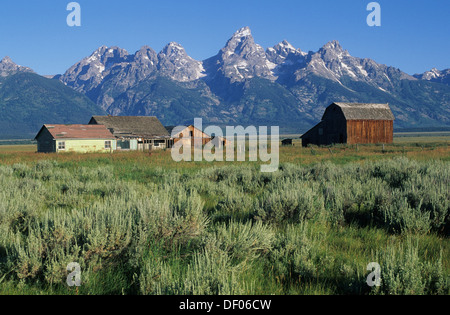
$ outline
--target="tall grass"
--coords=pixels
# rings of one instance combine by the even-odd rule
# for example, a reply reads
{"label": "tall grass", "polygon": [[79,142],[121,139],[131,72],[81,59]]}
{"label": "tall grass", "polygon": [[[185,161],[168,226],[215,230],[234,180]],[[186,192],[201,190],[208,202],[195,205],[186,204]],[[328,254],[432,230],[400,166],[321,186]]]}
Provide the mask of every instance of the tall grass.
{"label": "tall grass", "polygon": [[[133,165],[124,168],[124,164],[103,160],[98,167],[95,163],[78,165],[50,160],[0,166],[0,292],[9,293],[16,284],[26,292],[72,292],[66,287],[67,265],[72,262],[80,264],[82,271],[81,294],[293,294],[306,293],[329,294],[449,294],[450,255],[449,234],[450,171],[449,162],[434,160],[422,162],[400,157],[366,164],[355,163],[339,164],[328,162],[305,166],[284,163],[276,173],[261,173],[256,165],[236,165],[195,169],[190,171]],[[367,264],[375,259],[382,265],[383,286],[379,288],[369,288],[365,282]],[[425,252],[419,241],[434,248]]]}

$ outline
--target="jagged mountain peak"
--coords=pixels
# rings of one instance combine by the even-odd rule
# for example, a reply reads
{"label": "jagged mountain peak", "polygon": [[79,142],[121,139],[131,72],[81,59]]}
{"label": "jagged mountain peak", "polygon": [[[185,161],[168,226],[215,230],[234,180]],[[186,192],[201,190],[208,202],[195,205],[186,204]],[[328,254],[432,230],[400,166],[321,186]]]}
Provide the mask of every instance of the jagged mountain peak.
{"label": "jagged mountain peak", "polygon": [[163,50],[168,49],[183,50],[183,51],[185,50],[183,46],[180,44],[176,42],[171,42],[167,44]]}
{"label": "jagged mountain peak", "polygon": [[219,51],[218,55],[208,59],[204,63],[210,77],[215,77],[217,73],[233,82],[241,82],[256,76],[271,79],[275,79],[271,70],[276,66],[267,59],[265,51],[260,45],[256,44],[252,35],[249,27],[243,27],[233,34],[233,35],[227,42],[224,48]]}
{"label": "jagged mountain peak", "polygon": [[159,54],[161,56],[166,56],[168,57],[176,55],[180,55],[187,56],[187,54],[183,46],[180,44],[176,42],[170,42],[163,48]]}
{"label": "jagged mountain peak", "polygon": [[97,49],[88,57],[81,61],[88,63],[101,64],[102,66],[107,67],[120,62],[126,62],[130,55],[127,50],[121,48],[117,46],[113,46],[109,47],[103,45]]}
{"label": "jagged mountain peak", "polygon": [[141,64],[149,63],[153,65],[157,63],[157,54],[151,47],[147,46],[142,46],[135,54],[133,60]]}
{"label": "jagged mountain peak", "polygon": [[292,49],[296,49],[285,39],[280,43],[282,45],[291,47]]}
{"label": "jagged mountain peak", "polygon": [[307,58],[306,66],[296,71],[296,81],[300,80],[311,74],[321,77],[329,79],[338,83],[344,85],[341,81],[345,76],[352,81],[364,82],[384,92],[392,91],[397,82],[404,79],[411,80],[415,80],[414,78],[402,72],[398,69],[377,63],[370,59],[363,59],[351,56],[349,52],[343,48],[339,41],[335,40],[329,42],[322,47],[315,53],[310,53]]}
{"label": "jagged mountain peak", "polygon": [[33,72],[33,70],[27,67],[22,66],[18,65],[12,61],[12,60],[9,56],[5,56],[1,61],[0,59],[0,77],[4,77],[21,72]]}
{"label": "jagged mountain peak", "polygon": [[446,84],[450,84],[450,69],[439,70],[436,68],[432,68],[432,69],[421,74],[415,74],[414,77],[421,80],[425,80],[429,81],[442,83]]}
{"label": "jagged mountain peak", "polygon": [[143,45],[135,54],[135,58],[136,56],[145,55],[156,55],[156,53],[154,49],[146,45]]}
{"label": "jagged mountain peak", "polygon": [[150,50],[154,50],[150,47],[151,46],[145,45],[141,47],[138,52],[146,51]]}
{"label": "jagged mountain peak", "polygon": [[422,79],[429,80],[435,79],[440,77],[441,75],[442,77],[442,72],[436,68],[432,68],[430,71],[426,71],[423,75],[422,73]]}
{"label": "jagged mountain peak", "polygon": [[274,49],[278,50],[293,51],[297,51],[297,49],[286,40],[283,40],[283,41],[274,46]]}
{"label": "jagged mountain peak", "polygon": [[279,43],[272,47],[269,47],[266,51],[267,53],[272,54],[276,54],[281,56],[286,57],[290,54],[295,53],[293,54],[297,53],[298,50],[293,46],[286,40],[283,40],[283,41]]}
{"label": "jagged mountain peak", "polygon": [[282,41],[273,47],[269,47],[266,51],[266,54],[269,60],[270,61],[278,65],[281,64],[286,63],[291,66],[293,63],[302,62],[307,53],[301,51],[301,49],[297,49],[286,40]]}
{"label": "jagged mountain peak", "polygon": [[330,60],[337,59],[341,59],[344,57],[350,57],[350,55],[348,51],[344,49],[341,45],[338,40],[333,40],[324,45],[323,47],[319,49],[318,53],[323,56],[324,59]]}
{"label": "jagged mountain peak", "polygon": [[325,44],[322,48],[325,49],[332,49],[343,50],[342,46],[338,40],[332,40]]}
{"label": "jagged mountain peak", "polygon": [[117,46],[111,46],[109,47],[105,45],[102,45],[93,52],[92,55],[100,55],[109,54],[107,55],[117,54],[128,55],[129,53],[124,49]]}
{"label": "jagged mountain peak", "polygon": [[202,62],[196,60],[189,56],[182,45],[175,42],[171,42],[166,45],[158,55],[158,62],[159,60],[158,68],[161,74],[170,78],[173,80],[181,82],[188,82],[197,80],[202,77],[205,76]]}
{"label": "jagged mountain peak", "polygon": [[239,38],[252,36],[252,33],[250,27],[246,26],[241,28],[234,33],[233,38]]}
{"label": "jagged mountain peak", "polygon": [[235,32],[231,38],[227,42],[225,46],[222,50],[227,57],[230,53],[237,54],[247,53],[250,51],[259,50],[263,48],[256,44],[252,35],[249,27],[244,27]]}
{"label": "jagged mountain peak", "polygon": [[8,56],[5,56],[0,62],[0,63],[5,64],[9,64],[13,63],[12,59]]}

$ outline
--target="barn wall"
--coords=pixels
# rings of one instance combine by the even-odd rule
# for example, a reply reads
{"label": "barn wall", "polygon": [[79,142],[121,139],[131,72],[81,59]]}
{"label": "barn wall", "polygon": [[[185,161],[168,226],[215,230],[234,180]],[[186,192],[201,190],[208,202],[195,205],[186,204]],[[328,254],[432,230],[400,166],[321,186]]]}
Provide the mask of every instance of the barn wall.
{"label": "barn wall", "polygon": [[347,122],[347,144],[354,144],[385,143],[393,143],[393,121],[381,120],[353,120]]}
{"label": "barn wall", "polygon": [[[194,143],[194,139],[201,139],[202,146],[203,145],[204,145],[210,141],[211,141],[211,136],[209,136],[193,126],[189,126],[181,132],[176,135],[178,136],[174,138],[174,143],[180,142],[180,140],[183,144],[183,146],[190,146],[188,145],[194,146],[195,142]],[[190,133],[192,133],[192,137],[191,138]],[[200,143],[200,140],[196,140],[199,141]]]}
{"label": "barn wall", "polygon": [[309,144],[314,145],[320,145],[321,140],[320,142],[319,129],[322,128],[323,130],[323,122],[320,123],[311,129],[303,135],[302,136],[302,145],[303,147],[307,147]]}
{"label": "barn wall", "polygon": [[323,135],[319,135],[319,139],[320,145],[329,145],[337,143],[346,143],[347,139],[347,123],[344,115],[340,107],[335,105],[327,108],[326,112],[324,113],[323,120]]}
{"label": "barn wall", "polygon": [[40,153],[51,153],[56,152],[55,143],[53,137],[48,130],[44,128],[38,136],[36,140],[37,140],[37,145],[39,154]]}

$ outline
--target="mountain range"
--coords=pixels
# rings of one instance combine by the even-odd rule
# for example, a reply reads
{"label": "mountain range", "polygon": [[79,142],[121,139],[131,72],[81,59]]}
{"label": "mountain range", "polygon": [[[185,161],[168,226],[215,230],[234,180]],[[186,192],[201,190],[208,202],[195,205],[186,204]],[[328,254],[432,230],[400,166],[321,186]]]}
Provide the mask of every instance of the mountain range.
{"label": "mountain range", "polygon": [[95,114],[107,114],[103,110],[86,96],[66,86],[59,81],[46,78],[35,73],[29,68],[16,65],[9,57],[5,57],[0,62],[0,139],[32,139],[37,133],[44,123],[85,123],[88,118]]}
{"label": "mountain range", "polygon": [[[47,80],[66,93],[68,88],[82,101],[79,106],[71,103],[70,108],[83,108],[85,116],[100,112],[116,115],[147,115],[156,116],[166,125],[191,124],[196,117],[203,118],[204,124],[227,125],[278,125],[283,133],[302,133],[320,120],[326,106],[336,101],[355,102],[378,102],[389,103],[396,118],[395,128],[432,127],[450,127],[450,69],[440,71],[436,69],[420,74],[410,75],[397,68],[380,64],[371,59],[354,57],[336,41],[328,42],[316,52],[306,52],[294,47],[286,39],[273,47],[265,49],[256,43],[249,28],[245,27],[238,30],[216,55],[202,61],[194,60],[179,43],[171,42],[158,53],[146,45],[132,55],[120,47],[101,47],[71,67],[64,73]],[[37,76],[31,69],[15,65],[8,57],[0,61],[0,113],[6,105],[2,90],[6,88],[2,81],[18,75]],[[65,123],[76,118],[68,110],[66,118],[58,122]],[[54,123],[48,115],[39,124]],[[32,100],[28,100],[22,107],[33,106]],[[53,111],[52,104],[48,103],[47,111]],[[59,103],[65,98],[54,97]],[[16,121],[10,114],[11,124]]]}

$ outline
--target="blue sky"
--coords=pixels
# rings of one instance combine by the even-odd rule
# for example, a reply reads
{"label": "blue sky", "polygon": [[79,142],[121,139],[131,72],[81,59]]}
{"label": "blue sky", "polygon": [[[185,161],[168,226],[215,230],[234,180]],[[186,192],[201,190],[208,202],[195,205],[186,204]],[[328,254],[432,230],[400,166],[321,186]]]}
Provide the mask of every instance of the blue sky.
{"label": "blue sky", "polygon": [[448,18],[450,11],[450,0],[380,0],[382,25],[378,27],[370,27],[365,23],[369,12],[365,10],[370,0],[316,0],[312,1],[292,0],[182,0],[153,1],[149,0],[77,0],[81,7],[81,27],[70,27],[66,24],[68,0],[3,0],[0,12],[0,59],[8,54],[18,64],[28,66],[41,75],[61,73],[102,45],[122,47],[132,54],[142,46],[148,45],[158,52],[169,42],[175,41],[183,45],[189,55],[198,60],[203,60],[216,54],[236,30],[244,26],[250,26],[256,42],[265,48],[270,47],[285,39],[294,46],[305,51],[316,51],[329,41],[336,39],[354,56],[374,59],[378,63],[394,66],[410,74],[420,73],[435,67],[442,70],[450,67],[450,25]]}

